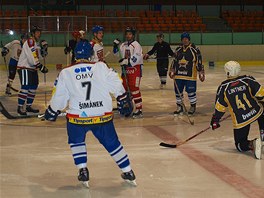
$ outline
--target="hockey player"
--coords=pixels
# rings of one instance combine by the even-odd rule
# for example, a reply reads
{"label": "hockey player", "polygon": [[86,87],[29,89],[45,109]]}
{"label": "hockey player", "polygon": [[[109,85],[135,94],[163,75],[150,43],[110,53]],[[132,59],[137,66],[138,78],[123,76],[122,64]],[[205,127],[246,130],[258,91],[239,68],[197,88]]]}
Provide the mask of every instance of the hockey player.
{"label": "hockey player", "polygon": [[72,32],[72,37],[74,38],[68,41],[68,47],[67,45],[64,49],[65,56],[66,55],[70,53],[71,55],[71,64],[74,64],[75,60],[75,56],[74,52],[77,42],[79,42],[79,41],[84,39],[85,33],[85,31],[81,30],[77,31]]}
{"label": "hockey player", "polygon": [[135,184],[135,175],[131,168],[127,153],[125,151],[117,136],[113,122],[112,103],[111,92],[117,99],[119,112],[123,115],[128,115],[132,113],[132,103],[124,89],[121,80],[116,72],[112,69],[108,68],[106,64],[102,62],[92,63],[88,61],[91,55],[92,47],[90,43],[81,41],[77,45],[75,50],[76,58],[76,63],[70,67],[63,69],[59,75],[56,90],[45,113],[45,119],[51,121],[55,121],[59,112],[69,105],[67,112],[67,124],[68,142],[70,145],[75,164],[79,170],[78,180],[88,187],[89,177],[89,172],[87,168],[87,154],[85,141],[86,133],[91,130],[94,135],[110,154],[123,173],[121,175],[123,179],[131,183]]}
{"label": "hockey player", "polygon": [[1,51],[2,57],[5,57],[9,52],[11,49],[11,53],[8,68],[9,69],[8,82],[7,82],[5,94],[9,96],[11,96],[12,93],[11,92],[13,80],[15,79],[16,72],[17,70],[17,66],[18,60],[22,50],[22,47],[24,43],[28,38],[29,37],[27,33],[25,33],[21,35],[21,39],[19,40],[13,40],[12,42],[8,43],[2,48],[2,53]]}
{"label": "hockey player", "polygon": [[168,55],[174,57],[175,55],[172,50],[169,43],[165,42],[164,39],[164,35],[161,33],[156,36],[157,38],[157,43],[155,43],[153,47],[149,52],[145,54],[143,58],[146,60],[152,55],[152,54],[157,53],[157,71],[159,75],[160,81],[160,88],[163,89],[166,84],[167,75],[168,71],[168,66],[169,62]]}
{"label": "hockey player", "polygon": [[224,114],[227,108],[228,108],[232,118],[233,123],[234,131],[235,146],[239,152],[252,151],[257,159],[261,159],[261,149],[262,145],[260,137],[253,140],[248,140],[248,137],[250,128],[250,124],[257,120],[259,125],[260,132],[262,137],[262,141],[264,141],[264,116],[263,112],[264,92],[264,87],[259,84],[252,76],[239,76],[241,68],[239,63],[235,61],[230,61],[225,64],[224,68],[227,75],[227,80],[223,81],[219,87],[218,87],[215,104],[215,111],[212,117],[211,122],[212,129],[214,130],[220,127],[219,121]]}
{"label": "hockey player", "polygon": [[142,108],[142,99],[140,89],[140,83],[142,75],[143,59],[142,48],[141,46],[135,39],[136,30],[135,29],[131,27],[127,27],[125,31],[126,41],[120,45],[120,49],[119,47],[120,41],[121,40],[115,39],[113,44],[114,46],[113,51],[115,54],[119,54],[120,59],[119,62],[122,68],[122,78],[124,87],[126,90],[131,92],[131,95],[135,104],[136,108],[136,110],[133,114],[133,118],[139,118],[143,117]]}
{"label": "hockey player", "polygon": [[[197,100],[196,96],[197,76],[197,70],[199,73],[199,78],[202,83],[205,79],[205,75],[204,68],[202,64],[202,57],[200,51],[194,44],[190,42],[190,34],[185,32],[181,36],[181,44],[177,47],[175,52],[176,56],[171,66],[169,74],[171,78],[175,80],[176,86],[174,83],[176,97],[177,109],[174,113],[174,116],[181,115],[183,112],[183,107],[181,98],[183,98],[183,93],[184,87],[188,95],[190,103],[190,108],[187,114],[193,115],[196,110],[196,104]],[[180,93],[178,93],[176,85],[177,85]]]}
{"label": "hockey player", "polygon": [[[35,109],[31,107],[35,97],[36,91],[37,88],[39,83],[38,74],[38,69],[43,73],[47,73],[48,69],[43,65],[39,62],[41,52],[39,47],[37,43],[39,41],[41,34],[41,29],[37,26],[35,26],[31,29],[30,34],[31,32],[31,37],[23,44],[23,48],[20,57],[19,56],[18,67],[17,65],[21,86],[21,87],[20,91],[18,95],[18,104],[17,113],[20,115],[27,115],[27,112],[35,113],[39,113],[39,110]],[[23,107],[26,102],[26,111],[23,110]]]}
{"label": "hockey player", "polygon": [[94,50],[91,60],[93,62],[105,61],[104,58],[104,50],[102,41],[103,39],[104,34],[104,30],[102,26],[97,25],[92,28],[92,32],[94,37],[91,41],[90,43],[93,47],[93,52]]}

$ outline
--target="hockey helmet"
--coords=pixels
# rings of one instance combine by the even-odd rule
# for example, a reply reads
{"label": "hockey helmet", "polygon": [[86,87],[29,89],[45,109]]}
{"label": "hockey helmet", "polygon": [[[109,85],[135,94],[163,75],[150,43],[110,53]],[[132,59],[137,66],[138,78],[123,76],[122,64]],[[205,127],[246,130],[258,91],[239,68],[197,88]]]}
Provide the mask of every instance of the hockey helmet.
{"label": "hockey helmet", "polygon": [[22,36],[20,37],[22,41],[24,38],[25,40],[29,38],[29,37],[28,33],[24,33],[20,35]]}
{"label": "hockey helmet", "polygon": [[239,75],[241,71],[241,67],[239,63],[235,61],[229,61],[225,63],[224,68],[225,71],[228,77],[234,77]]}
{"label": "hockey helmet", "polygon": [[93,48],[91,44],[88,41],[82,40],[77,43],[74,51],[76,59],[78,60],[79,59],[88,59],[92,56]]}
{"label": "hockey helmet", "polygon": [[155,36],[160,38],[163,39],[164,39],[164,34],[163,33],[159,33]]}
{"label": "hockey helmet", "polygon": [[183,32],[181,35],[181,40],[184,38],[186,38],[190,40],[191,40],[190,35],[188,32]]}
{"label": "hockey helmet", "polygon": [[41,33],[42,30],[39,26],[36,25],[32,26],[32,27],[30,31],[31,34],[36,33],[34,32],[40,31]]}
{"label": "hockey helmet", "polygon": [[92,33],[98,33],[100,31],[104,31],[104,28],[101,26],[97,25],[92,28]]}
{"label": "hockey helmet", "polygon": [[132,27],[127,27],[125,31],[125,33],[130,32],[135,36],[136,33],[136,29]]}

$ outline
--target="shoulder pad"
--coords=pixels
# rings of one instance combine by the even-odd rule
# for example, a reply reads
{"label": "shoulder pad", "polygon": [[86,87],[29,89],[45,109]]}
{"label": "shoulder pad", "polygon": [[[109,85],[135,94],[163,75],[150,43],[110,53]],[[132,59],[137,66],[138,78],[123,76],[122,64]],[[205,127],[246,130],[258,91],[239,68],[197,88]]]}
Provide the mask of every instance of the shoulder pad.
{"label": "shoulder pad", "polygon": [[249,75],[245,75],[245,77],[247,77],[253,80],[255,80],[255,78],[254,77]]}
{"label": "shoulder pad", "polygon": [[29,38],[27,41],[29,47],[34,47],[35,46],[35,42],[33,38]]}

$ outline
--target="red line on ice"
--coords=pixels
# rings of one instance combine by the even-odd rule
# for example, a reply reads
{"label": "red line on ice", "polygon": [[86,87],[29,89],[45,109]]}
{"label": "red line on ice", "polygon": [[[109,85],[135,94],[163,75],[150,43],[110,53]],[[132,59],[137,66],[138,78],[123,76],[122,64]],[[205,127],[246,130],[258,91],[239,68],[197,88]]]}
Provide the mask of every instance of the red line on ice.
{"label": "red line on ice", "polygon": [[[262,188],[252,183],[248,180],[234,171],[222,164],[218,162],[209,156],[205,155],[201,151],[197,150],[189,145],[185,145],[185,146],[176,148],[179,150],[179,151],[205,169],[236,189],[237,190],[245,195],[250,198],[259,198],[264,196],[264,188]],[[175,136],[171,134],[166,130],[160,127],[154,126],[150,126],[146,127],[143,127],[146,129],[154,135],[159,138],[163,141],[176,142],[180,140]]]}

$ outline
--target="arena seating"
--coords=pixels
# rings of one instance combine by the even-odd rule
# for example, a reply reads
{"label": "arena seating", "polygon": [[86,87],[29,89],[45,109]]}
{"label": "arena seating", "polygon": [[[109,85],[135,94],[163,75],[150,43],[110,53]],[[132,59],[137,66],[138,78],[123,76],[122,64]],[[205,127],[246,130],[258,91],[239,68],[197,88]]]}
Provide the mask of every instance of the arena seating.
{"label": "arena seating", "polygon": [[239,11],[225,11],[222,13],[222,17],[233,30],[233,31],[238,32],[262,31],[264,28],[264,12],[262,11],[250,11],[252,12],[246,11],[243,12]]}
{"label": "arena seating", "polygon": [[[95,10],[83,10],[77,11],[61,10],[57,10],[35,11],[31,10],[28,12],[29,16],[85,16],[90,17],[87,24],[88,28],[94,25],[99,24],[105,27],[106,31],[109,30],[113,32],[119,31],[129,25],[134,26],[141,32],[151,32],[155,31],[170,32],[177,32],[188,31],[195,32],[206,31],[206,26],[202,22],[202,20],[195,11],[161,11],[163,12],[155,11],[138,11],[134,10],[130,11],[116,10],[105,10],[101,11]],[[10,27],[14,29],[26,29],[25,24],[27,23],[27,19],[22,19],[18,21],[13,20],[9,22],[2,22],[2,29],[8,27],[10,30]],[[25,11],[9,10],[0,13],[0,17],[24,17],[28,14]],[[46,26],[54,26],[54,24],[50,23]],[[108,19],[104,18],[102,17],[108,17]],[[80,25],[76,25],[76,29],[77,27]]]}

